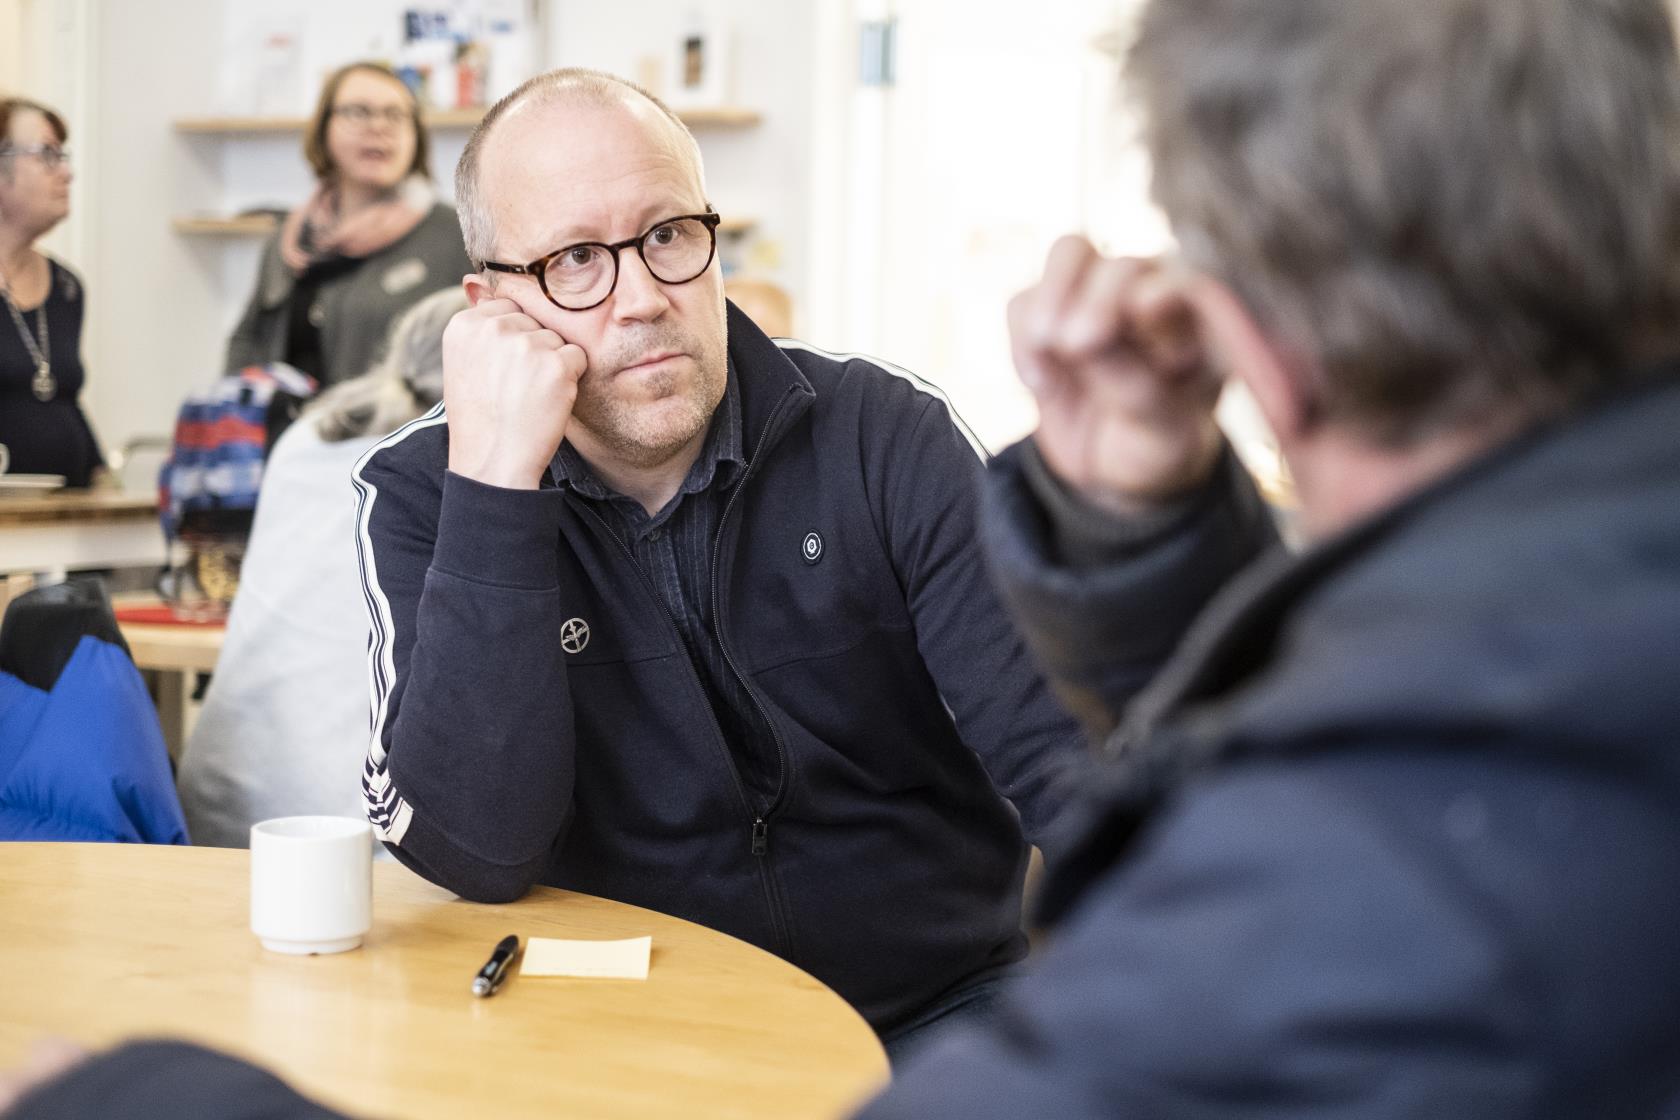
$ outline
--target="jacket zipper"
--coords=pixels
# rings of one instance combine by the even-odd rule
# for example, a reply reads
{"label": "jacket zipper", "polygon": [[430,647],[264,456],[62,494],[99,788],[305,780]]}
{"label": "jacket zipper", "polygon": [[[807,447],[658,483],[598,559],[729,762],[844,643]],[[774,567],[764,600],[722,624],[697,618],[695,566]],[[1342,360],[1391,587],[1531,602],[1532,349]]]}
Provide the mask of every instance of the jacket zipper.
{"label": "jacket zipper", "polygon": [[725,506],[716,532],[710,577],[712,602],[718,642],[726,663],[752,702],[763,724],[770,729],[777,752],[777,783],[769,805],[761,817],[754,822],[752,837],[752,850],[755,855],[765,855],[768,850],[768,819],[778,811],[785,795],[787,762],[785,745],[779,730],[762,703],[756,689],[740,670],[730,650],[725,633],[719,588],[719,571],[722,541],[729,517],[763,455],[765,441],[793,390],[787,389],[766,421],[757,445],[758,452],[748,464]]}
{"label": "jacket zipper", "polygon": [[[714,731],[714,739],[723,755],[742,806],[752,818],[750,851],[759,864],[760,879],[778,950],[785,958],[791,947],[779,900],[779,892],[774,889],[762,857],[767,854],[767,811],[761,815],[753,804],[739,771],[738,765],[723,736],[714,714],[711,724]],[[574,507],[590,516],[620,549],[651,599],[660,606],[682,648],[681,631],[668,605],[658,593],[626,543],[601,516],[585,504],[573,503]],[[704,699],[706,694],[698,674],[685,652],[681,659],[687,666],[697,694]],[[776,738],[779,753],[782,745],[778,734]],[[781,786],[779,773],[777,793],[779,797]],[[714,578],[714,611],[715,607],[715,582]]]}
{"label": "jacket zipper", "polygon": [[769,820],[781,807],[787,787],[787,753],[779,728],[770,717],[754,687],[740,670],[730,650],[726,636],[719,589],[719,568],[721,561],[721,546],[730,515],[765,454],[766,440],[794,390],[790,387],[777,402],[760,433],[753,456],[731,494],[720,517],[714,541],[710,581],[716,636],[726,663],[752,702],[764,726],[769,727],[777,754],[777,779],[774,793],[764,813],[756,817],[752,826],[750,850],[759,861],[761,876],[771,908],[772,919],[783,956],[788,957],[792,950],[790,924],[783,908],[781,894],[768,861],[769,841]]}

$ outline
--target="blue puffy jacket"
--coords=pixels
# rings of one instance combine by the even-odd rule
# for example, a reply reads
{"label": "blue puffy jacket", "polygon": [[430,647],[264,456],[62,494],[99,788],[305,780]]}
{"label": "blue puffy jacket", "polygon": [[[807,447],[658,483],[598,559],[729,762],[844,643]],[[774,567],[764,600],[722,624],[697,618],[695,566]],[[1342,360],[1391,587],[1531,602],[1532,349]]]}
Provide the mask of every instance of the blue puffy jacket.
{"label": "blue puffy jacket", "polygon": [[7,672],[0,672],[0,840],[71,841],[116,841],[187,844],[188,838],[157,717],[139,674],[124,648],[89,634],[81,638],[50,691],[38,688]]}

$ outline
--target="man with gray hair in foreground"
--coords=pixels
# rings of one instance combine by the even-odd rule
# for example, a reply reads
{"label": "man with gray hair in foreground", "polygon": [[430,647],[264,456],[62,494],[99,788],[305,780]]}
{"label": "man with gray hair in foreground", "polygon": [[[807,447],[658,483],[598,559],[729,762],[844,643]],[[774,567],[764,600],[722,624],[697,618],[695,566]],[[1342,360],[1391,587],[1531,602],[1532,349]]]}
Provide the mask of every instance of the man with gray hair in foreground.
{"label": "man with gray hair in foreground", "polygon": [[[1009,600],[1059,684],[1104,731],[1106,770],[1080,808],[1080,834],[1045,886],[1050,947],[984,1027],[937,1040],[866,1117],[1677,1117],[1680,1098],[1680,449],[1680,81],[1669,14],[1661,0],[1155,0],[1145,12],[1128,67],[1153,161],[1153,192],[1177,232],[1183,264],[1104,261],[1075,239],[1055,247],[1041,283],[1012,306],[1017,365],[1044,413],[1036,438],[998,458],[988,492],[989,542]],[[1133,385],[1154,374],[1209,402],[1213,371],[1230,371],[1252,389],[1292,469],[1310,549],[1247,573],[1210,606],[1168,667],[1136,702],[1109,685],[1134,652],[1120,631],[1140,517],[1162,518],[1152,468],[1212,441],[1206,414],[1137,410]],[[1216,480],[1178,502],[1182,515],[1232,502]]]}

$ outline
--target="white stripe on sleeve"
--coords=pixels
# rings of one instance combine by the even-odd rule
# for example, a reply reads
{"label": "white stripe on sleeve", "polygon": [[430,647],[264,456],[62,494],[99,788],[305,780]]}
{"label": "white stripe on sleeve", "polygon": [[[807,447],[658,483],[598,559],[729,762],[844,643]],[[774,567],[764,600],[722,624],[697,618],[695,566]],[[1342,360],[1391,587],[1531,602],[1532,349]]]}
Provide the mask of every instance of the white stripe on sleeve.
{"label": "white stripe on sleeve", "polygon": [[369,651],[371,739],[362,779],[365,810],[380,839],[399,846],[412,818],[412,809],[397,793],[389,779],[383,735],[389,715],[389,702],[395,683],[394,649],[395,625],[388,599],[381,588],[370,530],[371,517],[379,495],[378,488],[368,481],[363,472],[374,455],[398,444],[416,432],[448,422],[442,404],[391,434],[363,455],[352,469],[352,481],[357,493],[356,527],[358,564],[364,598],[370,621]]}
{"label": "white stripe on sleeve", "polygon": [[841,353],[828,351],[794,339],[777,338],[771,340],[782,350],[799,350],[818,355],[840,363],[856,360],[865,361],[890,374],[908,382],[921,391],[942,401],[957,428],[983,462],[989,461],[990,456],[983,444],[958,413],[948,395],[936,384],[900,366],[866,354],[853,352]]}

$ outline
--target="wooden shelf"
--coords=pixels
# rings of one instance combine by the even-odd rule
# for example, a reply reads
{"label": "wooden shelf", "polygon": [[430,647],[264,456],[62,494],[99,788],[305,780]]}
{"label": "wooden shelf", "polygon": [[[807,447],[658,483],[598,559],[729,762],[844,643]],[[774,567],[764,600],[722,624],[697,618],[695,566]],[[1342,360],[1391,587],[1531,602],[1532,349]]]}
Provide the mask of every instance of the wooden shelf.
{"label": "wooden shelf", "polygon": [[[260,237],[270,235],[279,220],[268,214],[257,214],[231,217],[222,217],[207,215],[179,217],[172,219],[172,227],[176,233],[193,236],[224,237]],[[757,222],[749,217],[722,220],[718,232],[727,236],[739,236],[750,232]]]}
{"label": "wooden shelf", "polygon": [[230,217],[204,216],[177,217],[172,220],[172,227],[177,233],[198,236],[236,237],[266,236],[274,230],[278,221],[274,216],[264,214]]}
{"label": "wooden shelf", "polygon": [[722,129],[754,127],[761,123],[762,115],[756,110],[746,108],[725,106],[719,107],[678,110],[678,116],[692,129]]}
{"label": "wooden shelf", "polygon": [[[176,132],[188,135],[247,135],[301,133],[309,123],[306,117],[276,117],[232,116],[177,119],[173,126]],[[719,107],[682,110],[677,113],[691,129],[722,129],[751,127],[762,121],[759,111],[739,107],[723,106]],[[476,125],[483,115],[483,108],[426,112],[423,117],[427,126],[436,130],[468,129]]]}

